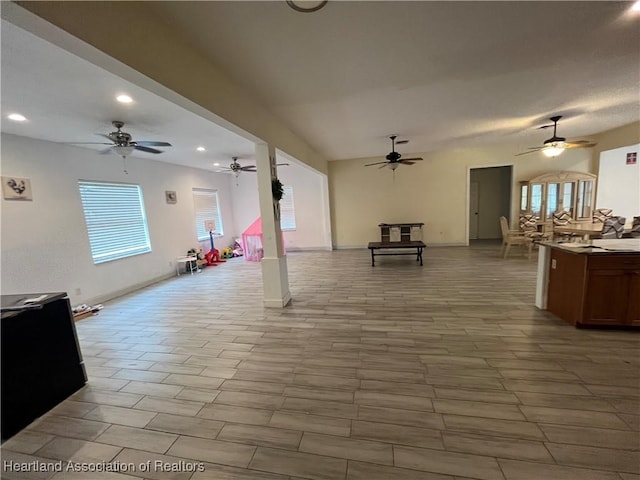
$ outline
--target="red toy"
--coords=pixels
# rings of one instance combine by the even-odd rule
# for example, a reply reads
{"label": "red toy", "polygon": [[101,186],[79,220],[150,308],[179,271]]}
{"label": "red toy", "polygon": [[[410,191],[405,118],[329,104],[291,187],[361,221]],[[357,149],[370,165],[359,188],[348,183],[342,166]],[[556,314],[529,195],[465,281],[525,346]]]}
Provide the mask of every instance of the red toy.
{"label": "red toy", "polygon": [[212,249],[214,250],[211,250],[205,254],[205,258],[207,261],[207,265],[210,266],[214,266],[218,264],[226,261],[219,258],[219,251],[216,249]]}
{"label": "red toy", "polygon": [[220,258],[219,250],[214,248],[213,231],[209,231],[210,235],[211,250],[205,254],[205,258],[208,266],[213,266],[219,263],[227,262]]}

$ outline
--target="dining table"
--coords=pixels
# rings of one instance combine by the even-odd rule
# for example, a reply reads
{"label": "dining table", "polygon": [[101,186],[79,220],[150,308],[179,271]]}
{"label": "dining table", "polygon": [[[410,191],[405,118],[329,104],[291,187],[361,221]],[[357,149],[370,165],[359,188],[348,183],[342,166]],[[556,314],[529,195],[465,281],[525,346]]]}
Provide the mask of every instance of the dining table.
{"label": "dining table", "polygon": [[[597,222],[574,222],[563,226],[555,225],[553,227],[554,234],[569,235],[581,238],[584,240],[589,240],[593,237],[598,237],[602,232],[605,223]],[[624,233],[627,233],[631,230],[633,221],[632,219],[628,219],[625,224]]]}
{"label": "dining table", "polygon": [[601,235],[604,225],[602,222],[586,222],[584,223],[571,223],[562,226],[556,225],[552,228],[555,234],[570,235],[578,237],[582,237],[583,240],[589,240],[592,236]]}

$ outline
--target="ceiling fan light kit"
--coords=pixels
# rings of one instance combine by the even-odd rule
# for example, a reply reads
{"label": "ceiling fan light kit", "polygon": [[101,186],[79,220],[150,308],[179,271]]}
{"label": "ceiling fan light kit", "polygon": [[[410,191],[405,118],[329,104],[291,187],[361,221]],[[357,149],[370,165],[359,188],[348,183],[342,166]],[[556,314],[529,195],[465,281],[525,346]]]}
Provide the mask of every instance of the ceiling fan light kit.
{"label": "ceiling fan light kit", "polygon": [[120,156],[124,158],[128,156],[135,150],[134,146],[121,145],[117,145],[112,147],[111,146],[111,151]]}
{"label": "ceiling fan light kit", "polygon": [[543,148],[542,150],[543,154],[547,157],[555,157],[559,155],[563,152],[565,148],[564,143],[559,143],[561,144],[552,144]]}

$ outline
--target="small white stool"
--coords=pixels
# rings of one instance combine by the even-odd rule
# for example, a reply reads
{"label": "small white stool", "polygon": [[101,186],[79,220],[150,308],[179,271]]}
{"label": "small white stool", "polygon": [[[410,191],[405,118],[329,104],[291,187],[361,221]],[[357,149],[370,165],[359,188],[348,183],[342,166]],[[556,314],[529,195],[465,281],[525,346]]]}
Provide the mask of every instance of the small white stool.
{"label": "small white stool", "polygon": [[192,275],[198,268],[196,263],[197,261],[197,256],[182,256],[176,258],[176,270],[178,277],[180,274],[180,264],[183,262],[185,273],[187,269],[187,263],[189,266],[189,270]]}

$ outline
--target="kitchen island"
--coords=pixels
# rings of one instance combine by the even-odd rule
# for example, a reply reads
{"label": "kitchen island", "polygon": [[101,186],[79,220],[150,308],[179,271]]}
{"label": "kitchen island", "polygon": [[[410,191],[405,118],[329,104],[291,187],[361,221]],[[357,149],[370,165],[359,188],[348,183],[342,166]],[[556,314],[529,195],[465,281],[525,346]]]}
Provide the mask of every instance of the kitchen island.
{"label": "kitchen island", "polygon": [[564,243],[544,242],[540,244],[537,275],[536,294],[536,307],[547,310],[576,327],[597,326],[640,327],[640,238],[629,239],[595,240],[584,243]]}

